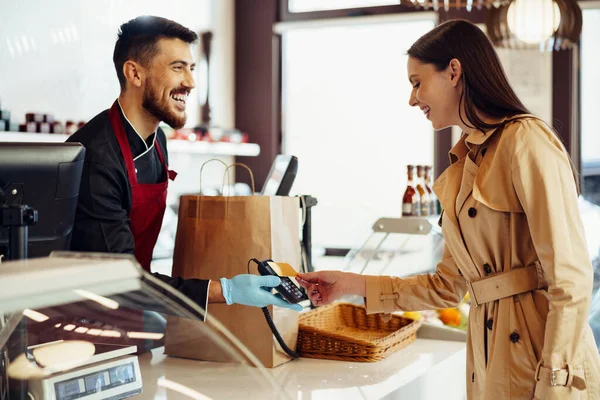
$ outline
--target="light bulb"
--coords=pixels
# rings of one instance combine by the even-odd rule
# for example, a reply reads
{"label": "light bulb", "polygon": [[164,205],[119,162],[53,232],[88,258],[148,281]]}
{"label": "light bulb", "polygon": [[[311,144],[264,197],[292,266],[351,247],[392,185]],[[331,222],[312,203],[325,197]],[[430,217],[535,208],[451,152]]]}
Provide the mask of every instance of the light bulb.
{"label": "light bulb", "polygon": [[560,10],[557,4],[552,0],[516,0],[511,3],[508,10],[507,19],[508,26],[511,32],[520,40],[529,44],[538,44],[544,42],[550,38],[558,28],[560,23]]}

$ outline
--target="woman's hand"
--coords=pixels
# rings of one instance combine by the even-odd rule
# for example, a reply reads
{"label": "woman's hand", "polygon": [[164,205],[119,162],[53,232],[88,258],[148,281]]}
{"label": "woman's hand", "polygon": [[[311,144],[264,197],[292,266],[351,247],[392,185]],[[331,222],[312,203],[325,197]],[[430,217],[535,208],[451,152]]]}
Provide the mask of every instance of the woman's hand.
{"label": "woman's hand", "polygon": [[337,271],[322,271],[296,275],[297,282],[305,289],[313,305],[318,306],[329,304],[338,299],[344,295],[354,295],[365,296],[365,281],[364,276],[356,274]]}

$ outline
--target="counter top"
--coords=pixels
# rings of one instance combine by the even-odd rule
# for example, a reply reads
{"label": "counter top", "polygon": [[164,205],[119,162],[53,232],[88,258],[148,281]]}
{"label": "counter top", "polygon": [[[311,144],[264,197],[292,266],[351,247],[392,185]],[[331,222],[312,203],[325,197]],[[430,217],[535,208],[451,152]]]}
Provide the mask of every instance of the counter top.
{"label": "counter top", "polygon": [[273,387],[268,385],[268,379],[260,375],[261,370],[237,364],[205,362],[164,356],[162,347],[155,350],[139,357],[144,389],[141,398],[148,399],[297,399],[326,400],[341,399],[347,400],[358,399],[436,399],[457,400],[465,398],[465,374],[466,356],[465,343],[417,338],[413,343],[377,363],[359,363],[301,358],[272,369],[262,370],[284,391],[278,393]]}

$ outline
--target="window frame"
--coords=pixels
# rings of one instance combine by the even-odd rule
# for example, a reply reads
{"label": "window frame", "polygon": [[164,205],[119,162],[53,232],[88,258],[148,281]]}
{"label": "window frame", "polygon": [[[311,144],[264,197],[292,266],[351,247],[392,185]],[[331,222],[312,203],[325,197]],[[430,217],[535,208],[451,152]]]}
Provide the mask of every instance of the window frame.
{"label": "window frame", "polygon": [[301,21],[323,19],[341,18],[374,15],[379,15],[405,13],[416,12],[422,12],[422,9],[418,9],[412,6],[400,4],[392,5],[373,6],[356,8],[338,9],[317,11],[305,12],[290,12],[288,0],[279,0],[279,22]]}

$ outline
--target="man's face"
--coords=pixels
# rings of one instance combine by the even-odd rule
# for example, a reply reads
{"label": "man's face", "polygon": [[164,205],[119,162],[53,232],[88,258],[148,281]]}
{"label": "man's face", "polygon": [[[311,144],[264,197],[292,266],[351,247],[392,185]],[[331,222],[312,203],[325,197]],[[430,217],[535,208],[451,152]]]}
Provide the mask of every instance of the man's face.
{"label": "man's face", "polygon": [[157,44],[158,51],[149,66],[143,92],[143,107],[156,118],[166,123],[174,129],[178,129],[184,126],[186,121],[186,104],[189,93],[195,86],[192,70],[193,71],[195,66],[191,52],[191,45],[179,39],[160,39]]}

